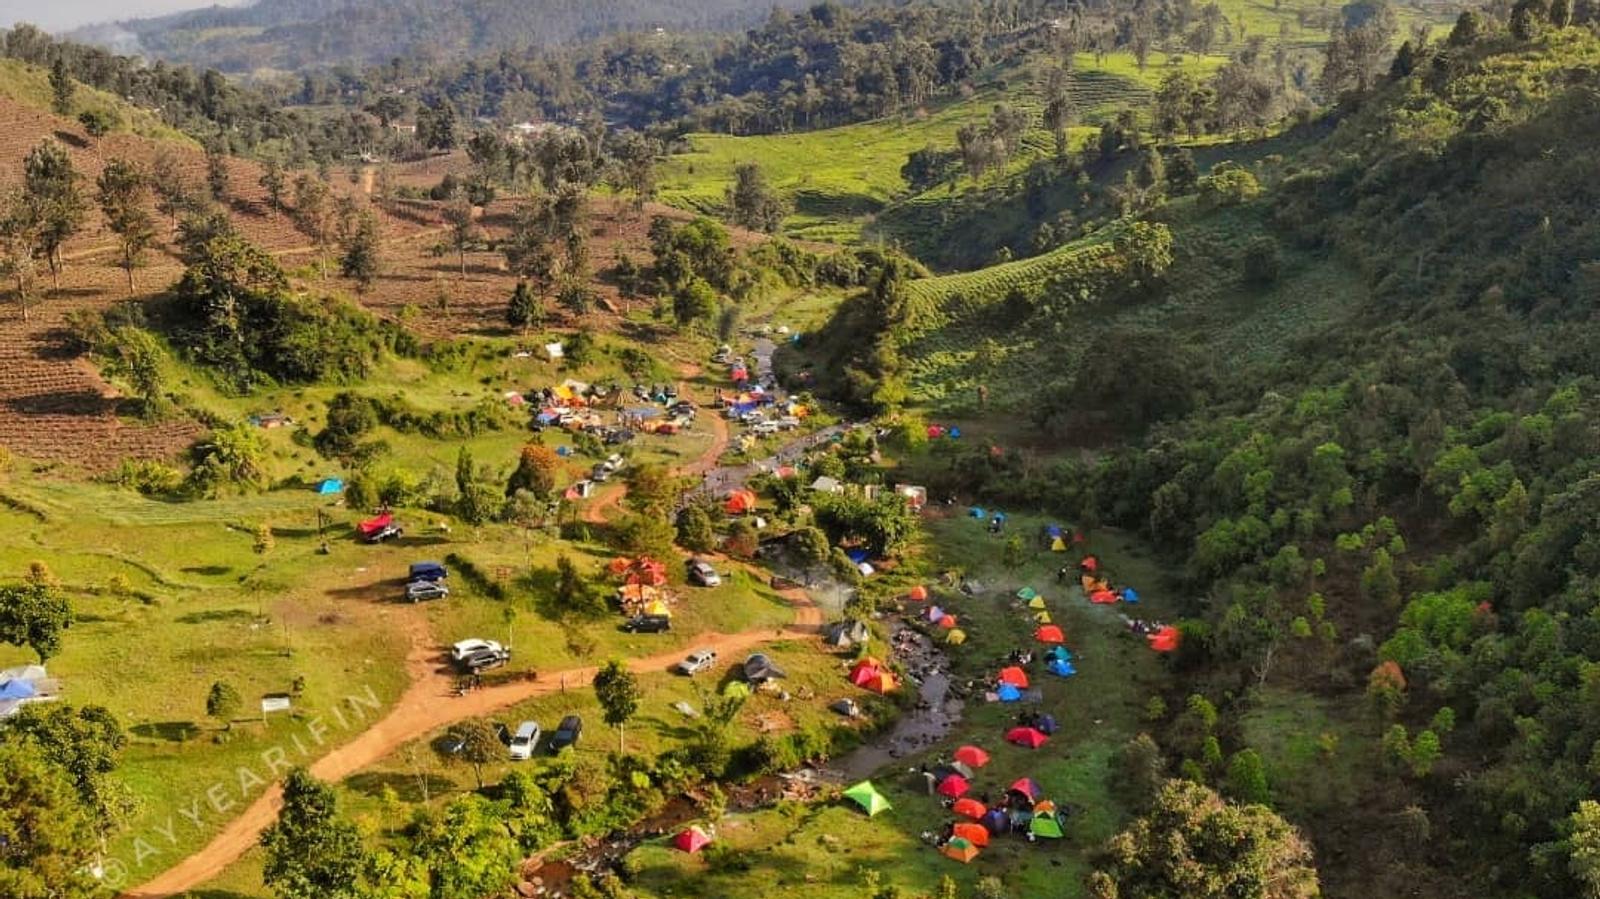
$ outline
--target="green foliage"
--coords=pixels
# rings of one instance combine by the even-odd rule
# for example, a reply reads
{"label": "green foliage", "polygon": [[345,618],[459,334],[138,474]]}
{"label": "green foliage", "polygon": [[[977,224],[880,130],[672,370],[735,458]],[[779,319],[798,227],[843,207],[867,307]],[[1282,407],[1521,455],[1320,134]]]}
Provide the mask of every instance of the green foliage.
{"label": "green foliage", "polygon": [[787,203],[773,191],[759,165],[753,162],[739,164],[735,170],[735,182],[728,190],[726,199],[733,222],[754,231],[776,233],[788,212]]}
{"label": "green foliage", "polygon": [[595,676],[593,684],[596,697],[602,709],[603,718],[608,725],[617,728],[619,737],[618,752],[625,752],[625,726],[638,710],[642,695],[637,677],[619,660],[611,660],[604,665]]}
{"label": "green foliage", "polygon": [[303,767],[289,772],[283,783],[283,803],[276,822],[261,833],[261,845],[264,851],[263,881],[279,899],[355,899],[357,878],[366,860],[366,853],[356,826],[340,817],[334,789],[312,777]]}
{"label": "green foliage", "polygon": [[123,784],[112,777],[128,738],[113,714],[102,706],[76,707],[58,703],[22,705],[0,728],[0,747],[24,746],[38,758],[66,772],[98,834],[108,835],[123,825],[133,809],[133,799]]}
{"label": "green foliage", "polygon": [[1271,797],[1265,765],[1259,753],[1247,748],[1235,753],[1229,760],[1226,777],[1226,791],[1229,797],[1240,802],[1264,805],[1270,804]]}
{"label": "green foliage", "polygon": [[442,740],[435,743],[446,762],[469,766],[473,770],[479,790],[483,788],[483,766],[502,760],[506,754],[506,749],[500,739],[493,723],[484,718],[473,718],[457,722],[447,729]]}
{"label": "green foliage", "polygon": [[232,491],[250,491],[264,486],[266,475],[266,447],[258,431],[245,423],[212,431],[206,439],[195,444],[190,453],[192,464],[189,480],[190,488],[203,495],[213,496]]}
{"label": "green foliage", "polygon": [[1251,172],[1233,163],[1225,162],[1217,164],[1208,175],[1199,177],[1196,183],[1200,202],[1207,207],[1225,207],[1237,205],[1254,199],[1261,194],[1261,185]]}
{"label": "green foliage", "polygon": [[0,740],[0,831],[8,835],[4,861],[0,865],[0,888],[16,899],[88,899],[101,894],[99,883],[89,874],[98,847],[94,828],[66,772],[42,758],[33,748],[19,741]]}
{"label": "green foliage", "polygon": [[63,633],[72,626],[75,617],[70,604],[57,585],[52,584],[49,579],[31,578],[24,583],[0,585],[0,642],[33,649],[42,664],[60,651]]}
{"label": "green foliage", "polygon": [[676,525],[677,543],[692,552],[711,552],[715,547],[716,539],[710,516],[702,506],[692,504],[685,507],[678,513]]}
{"label": "green foliage", "polygon": [[210,687],[205,702],[206,715],[216,720],[226,728],[231,731],[233,720],[243,707],[243,699],[235,687],[224,681],[216,681]]}

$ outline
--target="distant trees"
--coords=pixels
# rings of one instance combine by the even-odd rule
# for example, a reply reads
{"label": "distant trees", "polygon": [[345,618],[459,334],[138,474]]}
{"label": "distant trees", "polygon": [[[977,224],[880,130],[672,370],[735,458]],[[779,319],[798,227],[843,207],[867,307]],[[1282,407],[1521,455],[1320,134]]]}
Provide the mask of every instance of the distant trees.
{"label": "distant trees", "polygon": [[942,184],[954,181],[960,169],[961,157],[957,151],[940,150],[930,145],[910,153],[900,171],[901,177],[913,193],[921,193]]}
{"label": "distant trees", "polygon": [[163,148],[157,152],[152,160],[148,175],[149,184],[155,196],[155,205],[158,212],[168,217],[173,227],[177,226],[179,215],[193,206],[192,188],[180,169],[177,158],[170,150]]}
{"label": "distant trees", "polygon": [[313,242],[317,250],[319,271],[322,277],[326,278],[326,256],[333,237],[335,221],[335,211],[330,190],[326,182],[310,173],[301,173],[294,182],[295,217],[299,227]]}
{"label": "distant trees", "polygon": [[99,203],[108,227],[117,238],[120,265],[126,273],[129,296],[135,292],[134,268],[143,262],[145,252],[156,240],[154,223],[145,205],[149,191],[146,176],[133,163],[115,158],[105,166],[97,182]]}
{"label": "distant trees", "polygon": [[769,185],[759,165],[753,162],[746,162],[736,165],[734,184],[727,190],[726,199],[732,220],[736,223],[751,230],[775,234],[788,212],[787,204]]}
{"label": "distant trees", "polygon": [[1068,130],[1075,120],[1076,112],[1070,93],[1070,72],[1063,65],[1051,69],[1045,88],[1042,124],[1053,135],[1055,152],[1058,158],[1065,157],[1069,151]]}
{"label": "distant trees", "polygon": [[19,306],[23,321],[29,321],[30,303],[37,289],[37,270],[35,262],[40,246],[39,224],[28,196],[22,189],[11,189],[0,195],[0,277],[9,283]]}
{"label": "distant trees", "polygon": [[214,202],[226,204],[231,196],[231,175],[227,161],[226,147],[218,142],[214,141],[207,144],[205,153],[206,173],[206,181]]}
{"label": "distant trees", "polygon": [[457,252],[461,279],[465,281],[466,275],[465,254],[477,239],[479,231],[476,221],[475,208],[464,190],[458,190],[447,202],[442,210],[442,215],[449,230],[450,245]]}
{"label": "distant trees", "polygon": [[519,280],[508,302],[506,318],[508,324],[526,335],[530,328],[543,324],[543,303],[535,296],[526,280]]}
{"label": "distant trees", "polygon": [[287,180],[282,167],[276,160],[269,160],[264,164],[262,173],[258,181],[259,186],[266,192],[270,209],[275,215],[284,212],[284,201],[288,186]]}
{"label": "distant trees", "polygon": [[1004,167],[1016,152],[1029,125],[1029,118],[1026,114],[1002,102],[994,107],[988,120],[984,125],[968,124],[957,130],[957,147],[964,169],[975,182],[992,168]]}
{"label": "distant trees", "polygon": [[57,115],[66,116],[71,114],[76,87],[76,83],[72,78],[65,56],[59,53],[51,64],[48,80],[52,96],[52,109]]}
{"label": "distant trees", "polygon": [[1320,79],[1320,87],[1325,97],[1334,98],[1348,91],[1364,93],[1371,89],[1387,60],[1398,25],[1393,9],[1385,2],[1347,5],[1344,16],[1332,27],[1325,49],[1324,67]]}
{"label": "distant trees", "polygon": [[455,110],[447,99],[437,99],[422,106],[417,112],[417,138],[425,148],[436,150],[451,150],[457,145]]}

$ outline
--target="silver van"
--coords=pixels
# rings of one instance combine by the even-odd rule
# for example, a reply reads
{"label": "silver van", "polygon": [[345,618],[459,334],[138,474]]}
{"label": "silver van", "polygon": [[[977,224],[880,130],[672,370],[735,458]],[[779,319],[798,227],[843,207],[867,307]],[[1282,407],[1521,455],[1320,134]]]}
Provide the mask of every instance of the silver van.
{"label": "silver van", "polygon": [[509,743],[509,755],[512,760],[526,760],[532,757],[542,734],[539,724],[532,721],[525,721],[518,726]]}

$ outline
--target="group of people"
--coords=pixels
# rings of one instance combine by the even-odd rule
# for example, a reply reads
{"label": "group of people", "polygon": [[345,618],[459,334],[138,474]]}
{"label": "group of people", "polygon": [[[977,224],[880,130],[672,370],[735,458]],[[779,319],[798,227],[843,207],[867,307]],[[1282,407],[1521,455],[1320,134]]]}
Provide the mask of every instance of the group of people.
{"label": "group of people", "polygon": [[1153,620],[1136,619],[1123,617],[1131,633],[1142,636],[1148,636],[1156,633],[1167,626],[1164,622]]}

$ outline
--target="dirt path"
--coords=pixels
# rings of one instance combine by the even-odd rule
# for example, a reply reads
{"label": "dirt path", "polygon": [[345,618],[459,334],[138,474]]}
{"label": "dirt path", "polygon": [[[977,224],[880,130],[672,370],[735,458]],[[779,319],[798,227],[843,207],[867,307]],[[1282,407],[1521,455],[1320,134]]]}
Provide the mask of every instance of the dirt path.
{"label": "dirt path", "polygon": [[[507,683],[456,696],[454,677],[433,641],[425,620],[419,617],[407,628],[412,647],[405,663],[412,683],[385,717],[348,743],[328,753],[308,767],[312,774],[325,781],[338,781],[375,764],[406,743],[463,719],[484,716],[529,699],[590,685],[598,667],[587,666],[543,673],[538,681]],[[221,874],[227,867],[257,845],[261,831],[274,823],[281,804],[281,787],[275,784],[227,825],[207,846],[144,884],[121,894],[121,899],[161,899],[191,890]],[[821,611],[802,588],[777,591],[794,608],[794,621],[785,627],[747,631],[735,634],[705,633],[695,636],[690,645],[713,649],[721,655],[735,656],[774,641],[815,637],[824,619]],[[713,416],[714,442],[697,458],[676,470],[683,475],[701,474],[714,469],[729,441],[727,422]],[[680,648],[626,662],[630,670],[641,673],[660,672],[682,658],[684,649]],[[602,523],[605,509],[616,507],[626,490],[620,483],[612,493],[591,505],[585,519],[596,513]],[[682,365],[685,378],[697,375],[699,367]],[[755,566],[732,562],[753,571]]]}

